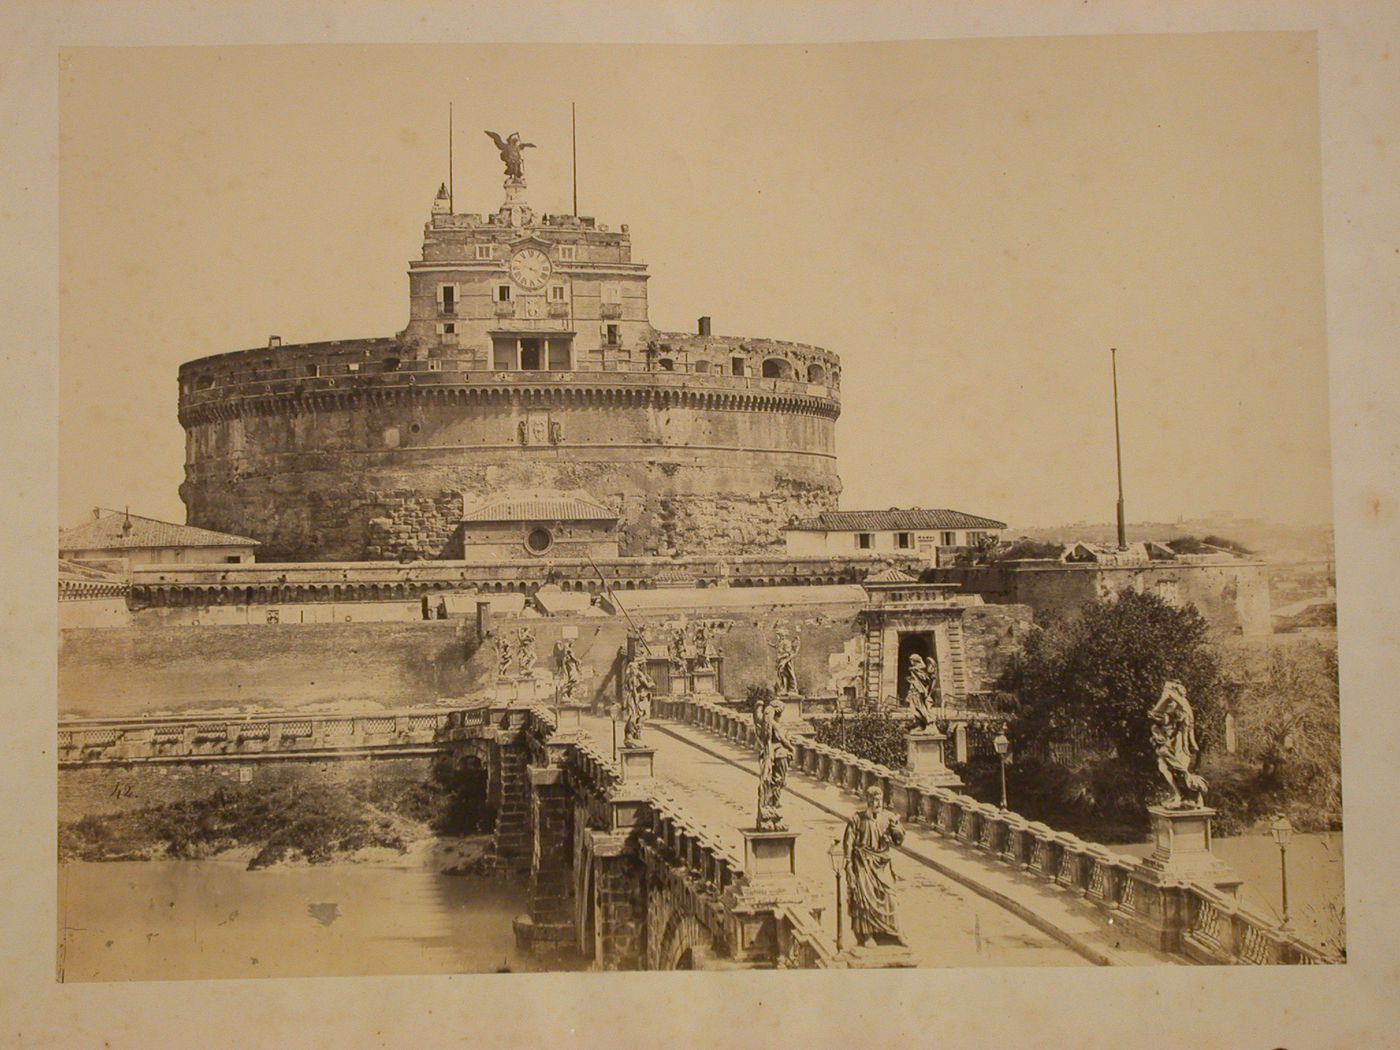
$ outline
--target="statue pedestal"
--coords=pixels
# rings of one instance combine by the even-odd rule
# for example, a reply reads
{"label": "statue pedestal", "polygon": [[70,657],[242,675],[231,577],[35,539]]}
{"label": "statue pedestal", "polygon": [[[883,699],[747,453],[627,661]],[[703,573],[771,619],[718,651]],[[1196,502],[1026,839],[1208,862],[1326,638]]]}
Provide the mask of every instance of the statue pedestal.
{"label": "statue pedestal", "polygon": [[907,756],[907,766],[914,777],[938,787],[962,788],[962,781],[946,764],[945,752],[947,737],[933,728],[916,730],[906,734]]}
{"label": "statue pedestal", "polygon": [[912,968],[920,965],[919,960],[908,947],[900,945],[879,945],[868,948],[857,945],[843,951],[839,957],[845,964],[847,968],[858,969],[897,968]]}
{"label": "statue pedestal", "polygon": [[690,673],[691,693],[697,696],[713,695],[717,693],[716,683],[717,677],[714,668],[695,669]]}
{"label": "statue pedestal", "polygon": [[790,830],[764,830],[740,828],[744,841],[744,873],[749,884],[756,886],[765,886],[790,882],[795,879],[795,845],[798,833]]}
{"label": "statue pedestal", "polygon": [[621,746],[618,752],[623,782],[634,782],[638,780],[651,779],[654,774],[654,748],[639,746]]}
{"label": "statue pedestal", "polygon": [[581,730],[582,726],[581,722],[582,708],[578,706],[562,705],[557,709],[557,732],[564,733],[575,733]]}
{"label": "statue pedestal", "polygon": [[1212,819],[1216,811],[1206,807],[1173,809],[1162,806],[1149,806],[1148,811],[1152,819],[1155,849],[1142,863],[1142,867],[1160,877],[1158,881],[1172,881],[1204,883],[1230,896],[1235,896],[1243,880],[1230,867],[1211,852],[1212,836]]}

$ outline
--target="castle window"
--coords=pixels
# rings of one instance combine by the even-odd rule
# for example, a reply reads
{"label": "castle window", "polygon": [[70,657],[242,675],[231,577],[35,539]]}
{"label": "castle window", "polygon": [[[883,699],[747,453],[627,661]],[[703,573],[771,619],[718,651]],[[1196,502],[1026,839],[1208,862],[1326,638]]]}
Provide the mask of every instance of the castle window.
{"label": "castle window", "polygon": [[570,339],[548,338],[546,342],[548,366],[551,371],[564,371],[572,369],[572,344]]}
{"label": "castle window", "polygon": [[509,284],[502,284],[495,286],[493,299],[499,302],[509,302],[511,298],[511,288]]}
{"label": "castle window", "polygon": [[857,549],[865,550],[872,549],[873,545],[873,534],[869,533],[856,533],[856,545]]}
{"label": "castle window", "polygon": [[602,285],[602,303],[606,305],[620,305],[622,301],[621,288],[620,284],[613,282],[609,282]]}
{"label": "castle window", "polygon": [[745,376],[745,358],[741,356],[734,356],[731,360],[731,373],[735,376]]}
{"label": "castle window", "polygon": [[560,262],[572,262],[576,261],[576,246],[572,245],[560,245],[557,249],[557,256]]}
{"label": "castle window", "polygon": [[808,366],[807,373],[807,382],[814,384],[823,384],[826,380],[826,375],[825,370],[821,364],[813,363]]}
{"label": "castle window", "polygon": [[526,538],[526,546],[531,554],[541,554],[549,550],[555,540],[549,529],[542,527],[536,527],[529,532]]}
{"label": "castle window", "polygon": [[360,369],[360,364],[357,362],[352,362],[347,364],[347,370],[351,373],[357,373]]}
{"label": "castle window", "polygon": [[488,244],[475,245],[475,258],[478,260],[489,260],[493,258],[493,246]]}
{"label": "castle window", "polygon": [[913,546],[911,533],[907,532],[898,532],[895,537],[896,541],[896,547],[900,549],[909,549]]}
{"label": "castle window", "polygon": [[446,315],[454,315],[456,308],[456,286],[452,284],[438,285],[439,301],[439,307],[441,312]]}
{"label": "castle window", "polygon": [[550,302],[558,303],[562,303],[566,301],[566,290],[564,285],[550,285],[548,296]]}
{"label": "castle window", "polygon": [[608,346],[616,346],[620,345],[620,326],[616,324],[608,324],[606,327],[606,342]]}
{"label": "castle window", "polygon": [[673,359],[669,358],[662,358],[658,360],[658,365],[661,370],[668,371],[675,371],[675,363]]}
{"label": "castle window", "polygon": [[455,322],[447,322],[439,325],[438,328],[441,343],[453,345],[457,344],[457,336]]}
{"label": "castle window", "polygon": [[762,376],[766,378],[787,379],[793,378],[793,369],[790,362],[782,358],[769,358],[764,361],[762,367]]}
{"label": "castle window", "polygon": [[957,537],[956,532],[950,531],[943,531],[940,536],[940,542],[942,546],[955,546]]}
{"label": "castle window", "polygon": [[314,377],[319,376],[319,365],[315,364],[308,364],[304,366],[305,375],[309,377]]}

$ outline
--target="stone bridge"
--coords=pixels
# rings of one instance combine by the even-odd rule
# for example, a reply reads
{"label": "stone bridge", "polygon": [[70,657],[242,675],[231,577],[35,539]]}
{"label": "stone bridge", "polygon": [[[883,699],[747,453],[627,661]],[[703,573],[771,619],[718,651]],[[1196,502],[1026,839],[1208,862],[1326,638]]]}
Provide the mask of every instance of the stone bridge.
{"label": "stone bridge", "polygon": [[[752,718],[717,698],[658,698],[643,753],[615,749],[613,722],[582,710],[516,702],[400,712],[64,722],[59,731],[60,766],[276,761],[456,751],[475,755],[487,771],[487,801],[495,813],[494,852],[499,866],[528,880],[529,910],[516,921],[516,938],[536,951],[576,950],[600,969],[830,968],[920,964],[942,966],[1203,963],[1322,963],[1334,961],[1249,910],[1210,864],[1209,848],[1180,830],[1175,854],[1138,861],[971,798],[931,775],[883,767],[801,735],[784,802],[785,818],[796,839],[789,852],[776,854],[744,832],[753,821],[757,769]],[[836,887],[828,853],[865,788],[878,785],[909,831],[896,859],[901,917],[909,952],[839,948]]]}

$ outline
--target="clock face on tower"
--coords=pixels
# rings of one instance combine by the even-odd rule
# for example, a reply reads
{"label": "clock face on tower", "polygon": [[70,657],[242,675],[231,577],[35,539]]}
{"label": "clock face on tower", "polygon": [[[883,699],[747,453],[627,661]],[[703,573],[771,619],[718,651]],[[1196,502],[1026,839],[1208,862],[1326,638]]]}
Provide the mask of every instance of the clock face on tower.
{"label": "clock face on tower", "polygon": [[547,256],[542,252],[533,248],[526,248],[516,253],[512,258],[509,265],[510,276],[517,283],[528,290],[538,290],[544,286],[551,274],[551,265]]}

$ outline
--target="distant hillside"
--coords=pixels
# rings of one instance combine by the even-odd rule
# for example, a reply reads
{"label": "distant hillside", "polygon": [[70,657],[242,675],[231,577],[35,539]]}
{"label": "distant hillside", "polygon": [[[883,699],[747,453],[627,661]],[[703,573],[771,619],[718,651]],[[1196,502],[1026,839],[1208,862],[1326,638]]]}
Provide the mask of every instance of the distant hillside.
{"label": "distant hillside", "polygon": [[[1127,525],[1128,540],[1155,540],[1164,542],[1183,537],[1217,536],[1239,543],[1270,562],[1333,560],[1333,534],[1330,526],[1282,525],[1251,519],[1212,517],[1169,522],[1132,522]],[[1023,527],[1014,525],[1004,533],[1008,541],[1024,537],[1034,541],[1068,543],[1078,540],[1099,543],[1116,542],[1116,523],[1073,523],[1048,527]]]}

